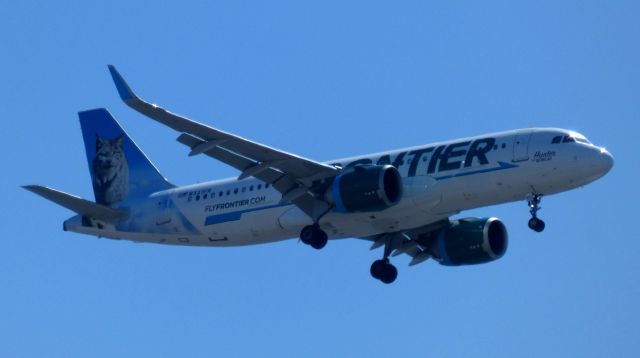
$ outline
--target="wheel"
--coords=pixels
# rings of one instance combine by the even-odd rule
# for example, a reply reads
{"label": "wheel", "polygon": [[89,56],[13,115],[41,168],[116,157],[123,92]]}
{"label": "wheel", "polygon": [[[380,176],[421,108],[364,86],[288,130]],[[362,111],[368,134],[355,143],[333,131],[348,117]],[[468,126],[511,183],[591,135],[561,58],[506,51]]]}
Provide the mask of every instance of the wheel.
{"label": "wheel", "polygon": [[316,225],[310,225],[303,228],[300,235],[300,238],[302,242],[311,246],[316,249],[321,249],[326,245],[328,241],[328,237],[326,233]]}
{"label": "wheel", "polygon": [[386,263],[383,272],[382,276],[380,278],[381,281],[386,284],[390,284],[396,280],[398,274],[397,270],[395,266],[389,263]]}
{"label": "wheel", "polygon": [[533,217],[529,220],[528,224],[529,228],[537,232],[542,232],[545,228],[545,224],[543,220],[537,218],[537,217]]}
{"label": "wheel", "polygon": [[380,259],[382,260],[377,260],[372,263],[370,270],[371,276],[387,284],[394,282],[397,277],[398,273],[396,267],[389,263],[388,259]]}
{"label": "wheel", "polygon": [[326,245],[328,241],[328,237],[326,233],[322,230],[318,228],[314,234],[313,240],[311,241],[310,246],[317,250],[321,249],[326,246]]}
{"label": "wheel", "polygon": [[308,245],[310,245],[313,239],[315,229],[314,226],[309,225],[303,228],[300,234],[300,238],[302,242]]}
{"label": "wheel", "polygon": [[370,270],[371,275],[376,279],[380,279],[387,264],[387,260],[377,260],[372,263]]}

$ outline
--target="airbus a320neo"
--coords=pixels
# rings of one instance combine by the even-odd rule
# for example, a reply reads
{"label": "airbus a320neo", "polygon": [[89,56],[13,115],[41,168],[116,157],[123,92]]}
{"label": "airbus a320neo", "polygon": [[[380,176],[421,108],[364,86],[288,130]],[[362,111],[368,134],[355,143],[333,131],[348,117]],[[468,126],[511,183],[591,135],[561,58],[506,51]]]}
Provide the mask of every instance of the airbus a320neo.
{"label": "airbus a320neo", "polygon": [[385,283],[394,282],[398,271],[390,262],[390,257],[402,254],[412,256],[411,266],[431,258],[443,265],[466,265],[490,262],[503,256],[507,248],[508,236],[504,223],[496,217],[451,218],[465,210],[514,201],[528,201],[531,217],[527,226],[540,233],[546,225],[538,216],[541,197],[581,187],[601,177],[612,168],[614,161],[611,154],[574,131],[554,128],[533,128],[513,130],[322,162],[291,154],[185,118],[142,100],[134,93],[113,66],[108,66],[121,99],[135,110],[179,132],[178,141],[190,149],[189,155],[205,155],[239,169],[239,177],[179,187],[168,181],[152,164],[105,108],[82,111],[79,115],[95,197],[95,202],[42,186],[28,184],[25,188],[73,211],[78,214],[64,222],[64,230],[103,237],[161,244],[204,246],[233,246],[259,244],[295,238],[316,249],[322,249],[330,239],[359,238],[372,241],[372,248],[384,247],[382,257],[371,265],[371,276]]}

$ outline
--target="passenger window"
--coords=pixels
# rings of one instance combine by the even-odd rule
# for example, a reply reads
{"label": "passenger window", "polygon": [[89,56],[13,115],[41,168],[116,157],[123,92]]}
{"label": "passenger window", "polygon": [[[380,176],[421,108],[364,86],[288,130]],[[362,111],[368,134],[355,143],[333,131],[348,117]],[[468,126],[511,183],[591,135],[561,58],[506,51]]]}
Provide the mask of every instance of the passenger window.
{"label": "passenger window", "polygon": [[265,189],[270,187],[268,186],[270,185],[268,182],[266,185],[265,183]]}
{"label": "passenger window", "polygon": [[219,197],[223,196],[223,191],[220,191],[218,194]]}
{"label": "passenger window", "polygon": [[207,199],[208,195],[209,194],[204,194],[203,197],[203,199]]}
{"label": "passenger window", "polygon": [[261,190],[262,186],[262,184],[260,184],[257,186],[257,190]]}
{"label": "passenger window", "polygon": [[198,194],[196,197],[196,201],[200,200],[200,196]]}
{"label": "passenger window", "polygon": [[238,192],[238,188],[235,188],[234,190],[234,194],[237,194]]}
{"label": "passenger window", "polygon": [[552,144],[556,144],[561,142],[562,138],[562,136],[557,136],[553,138],[552,143]]}
{"label": "passenger window", "polygon": [[503,148],[501,149],[505,149],[506,147],[506,143],[502,143],[501,147]]}
{"label": "passenger window", "polygon": [[252,184],[249,188],[249,191],[253,191],[254,187]]}
{"label": "passenger window", "polygon": [[242,187],[242,190],[240,190],[244,193],[246,191],[246,187]]}
{"label": "passenger window", "polygon": [[227,190],[226,193],[227,196],[231,194],[231,191],[229,190]]}

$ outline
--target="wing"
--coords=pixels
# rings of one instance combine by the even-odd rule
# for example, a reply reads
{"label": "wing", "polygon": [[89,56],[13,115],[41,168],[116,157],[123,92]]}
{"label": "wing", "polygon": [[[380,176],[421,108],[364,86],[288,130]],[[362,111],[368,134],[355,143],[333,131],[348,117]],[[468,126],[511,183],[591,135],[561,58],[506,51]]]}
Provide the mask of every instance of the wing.
{"label": "wing", "polygon": [[182,133],[177,140],[190,147],[191,151],[189,155],[205,154],[221,161],[241,171],[239,179],[253,176],[270,184],[283,195],[283,201],[290,201],[313,219],[316,220],[331,207],[323,200],[317,199],[313,187],[313,183],[323,179],[333,177],[339,172],[338,168],[289,153],[208,126],[170,112],[154,104],[149,103],[141,99],[135,94],[117,71],[114,66],[108,65],[109,69],[121,99],[130,107],[143,114]]}

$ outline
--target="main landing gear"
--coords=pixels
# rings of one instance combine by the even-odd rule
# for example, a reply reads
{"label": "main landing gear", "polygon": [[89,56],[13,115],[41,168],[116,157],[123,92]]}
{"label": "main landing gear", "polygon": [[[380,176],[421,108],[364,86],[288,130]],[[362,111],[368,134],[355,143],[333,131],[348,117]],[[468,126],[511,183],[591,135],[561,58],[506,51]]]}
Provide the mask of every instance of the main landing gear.
{"label": "main landing gear", "polygon": [[388,257],[383,259],[374,261],[371,266],[370,271],[371,274],[374,278],[379,280],[386,284],[389,284],[395,281],[396,277],[397,279],[398,272],[395,266],[390,263]]}
{"label": "main landing gear", "polygon": [[[370,270],[372,276],[386,284],[390,284],[396,280],[398,272],[395,266],[390,263],[389,257],[394,247],[398,247],[390,236],[386,240],[383,259],[374,261]],[[326,246],[328,239],[327,234],[316,224],[312,225],[309,225],[303,228],[300,234],[300,240],[304,243],[316,249],[321,249]]]}
{"label": "main landing gear", "polygon": [[309,225],[303,228],[300,234],[300,238],[302,242],[309,245],[315,249],[321,249],[326,246],[328,241],[328,237],[326,233],[316,224],[312,225]]}
{"label": "main landing gear", "polygon": [[538,205],[540,204],[542,195],[540,194],[532,193],[527,199],[530,210],[531,216],[532,216],[528,223],[529,228],[537,232],[542,232],[545,228],[545,222],[537,217],[537,212],[542,208]]}
{"label": "main landing gear", "polygon": [[386,284],[390,284],[396,280],[398,273],[397,268],[390,263],[389,257],[394,248],[397,248],[402,241],[402,236],[387,235],[385,239],[383,258],[372,263],[370,270],[371,276]]}
{"label": "main landing gear", "polygon": [[[389,235],[385,240],[383,259],[374,261],[371,265],[371,276],[385,283],[390,283],[396,280],[398,276],[398,269],[389,262],[389,257],[394,248],[398,247],[397,239],[402,240],[402,237],[395,238]],[[327,233],[322,230],[318,224],[312,224],[304,227],[300,233],[300,241],[312,247],[317,250],[319,250],[326,246],[328,240]]]}

